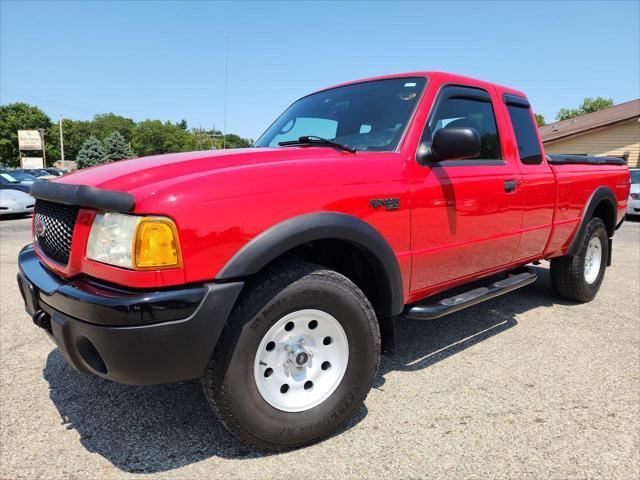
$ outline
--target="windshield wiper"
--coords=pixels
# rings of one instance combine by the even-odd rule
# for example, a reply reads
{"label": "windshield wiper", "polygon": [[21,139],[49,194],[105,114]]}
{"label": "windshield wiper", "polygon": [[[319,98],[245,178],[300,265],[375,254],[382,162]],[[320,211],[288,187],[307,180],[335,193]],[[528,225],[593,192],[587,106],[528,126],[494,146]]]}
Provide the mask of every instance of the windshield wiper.
{"label": "windshield wiper", "polygon": [[348,152],[355,153],[356,149],[355,148],[332,140],[317,136],[312,135],[310,136],[300,136],[297,140],[283,141],[277,144],[281,146],[302,145],[323,145],[332,146]]}

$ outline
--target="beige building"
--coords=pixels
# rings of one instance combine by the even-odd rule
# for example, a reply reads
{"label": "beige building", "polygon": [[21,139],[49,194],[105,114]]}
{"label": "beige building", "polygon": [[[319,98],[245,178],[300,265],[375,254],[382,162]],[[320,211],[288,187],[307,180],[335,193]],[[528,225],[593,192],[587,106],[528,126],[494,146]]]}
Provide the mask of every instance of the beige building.
{"label": "beige building", "polygon": [[640,99],[621,104],[602,110],[540,127],[540,132],[546,153],[606,156],[612,156],[624,158],[630,167],[640,167]]}

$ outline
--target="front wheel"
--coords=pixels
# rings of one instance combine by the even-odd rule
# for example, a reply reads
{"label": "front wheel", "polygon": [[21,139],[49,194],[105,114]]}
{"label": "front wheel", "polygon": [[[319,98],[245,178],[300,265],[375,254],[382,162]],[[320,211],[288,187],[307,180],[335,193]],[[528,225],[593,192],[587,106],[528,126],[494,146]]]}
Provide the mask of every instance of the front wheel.
{"label": "front wheel", "polygon": [[551,279],[552,287],[557,294],[572,301],[585,302],[591,301],[596,295],[603,280],[609,253],[608,235],[604,222],[599,218],[593,218],[589,223],[581,239],[577,254],[573,256],[558,257],[551,260]]}
{"label": "front wheel", "polygon": [[370,389],[378,365],[380,338],[377,321],[371,304],[358,287],[341,274],[309,263],[282,264],[265,273],[248,287],[232,314],[207,369],[204,384],[205,395],[225,427],[241,440],[261,448],[276,451],[302,446],[325,438],[337,429],[359,408]]}

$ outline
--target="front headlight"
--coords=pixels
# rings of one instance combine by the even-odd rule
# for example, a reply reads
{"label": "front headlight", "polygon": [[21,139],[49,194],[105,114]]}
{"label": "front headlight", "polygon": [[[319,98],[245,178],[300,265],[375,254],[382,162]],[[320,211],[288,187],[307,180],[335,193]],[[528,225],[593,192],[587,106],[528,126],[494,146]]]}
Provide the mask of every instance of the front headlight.
{"label": "front headlight", "polygon": [[631,198],[635,200],[640,200],[640,192],[636,193],[636,192],[630,194]]}
{"label": "front headlight", "polygon": [[92,225],[87,245],[87,257],[96,261],[124,268],[142,270],[146,269],[175,268],[181,266],[181,258],[177,230],[173,221],[165,217],[147,217],[105,212],[97,214]]}

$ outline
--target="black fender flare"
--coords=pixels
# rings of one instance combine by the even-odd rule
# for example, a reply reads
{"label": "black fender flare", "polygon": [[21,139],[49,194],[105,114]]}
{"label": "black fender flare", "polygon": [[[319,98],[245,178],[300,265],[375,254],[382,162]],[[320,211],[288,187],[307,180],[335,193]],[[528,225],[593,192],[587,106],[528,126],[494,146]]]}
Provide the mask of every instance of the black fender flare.
{"label": "black fender flare", "polygon": [[403,285],[401,273],[395,254],[386,240],[374,227],[357,217],[337,212],[315,212],[294,217],[277,224],[259,234],[242,247],[224,266],[216,276],[214,281],[223,282],[240,279],[257,273],[269,263],[294,248],[316,240],[343,240],[359,248],[375,265],[377,273],[384,276],[380,281],[388,292],[390,300],[386,304],[383,313],[392,316],[400,314],[404,308]]}
{"label": "black fender flare", "polygon": [[604,186],[599,186],[592,194],[585,206],[579,226],[565,255],[570,256],[576,255],[581,239],[588,224],[592,218],[595,210],[602,201],[609,202],[613,214],[612,218],[604,219],[607,226],[609,237],[612,237],[615,231],[616,222],[617,202],[616,198],[612,190],[608,187]]}

